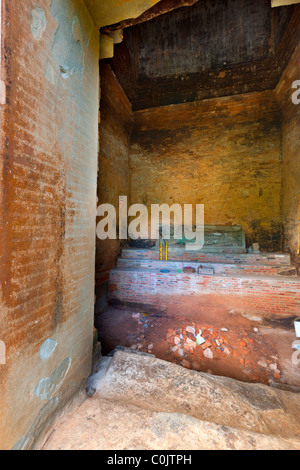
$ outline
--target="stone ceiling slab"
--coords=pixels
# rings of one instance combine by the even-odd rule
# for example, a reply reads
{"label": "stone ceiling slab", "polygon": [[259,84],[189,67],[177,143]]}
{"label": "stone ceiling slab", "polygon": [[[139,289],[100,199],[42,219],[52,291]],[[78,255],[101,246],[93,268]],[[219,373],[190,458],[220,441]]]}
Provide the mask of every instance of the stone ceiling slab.
{"label": "stone ceiling slab", "polygon": [[299,39],[300,7],[295,5],[272,9],[270,0],[262,0],[254,4],[252,0],[214,0],[201,0],[191,6],[174,10],[142,23],[124,29],[124,41],[115,47],[114,57],[110,62],[112,68],[135,110],[212,98],[274,89]]}
{"label": "stone ceiling slab", "polygon": [[159,2],[159,0],[85,0],[88,8],[99,28],[116,23],[131,18],[136,18]]}
{"label": "stone ceiling slab", "polygon": [[294,4],[296,4],[300,3],[300,0],[271,0],[271,5],[274,9],[274,7],[286,6]]}

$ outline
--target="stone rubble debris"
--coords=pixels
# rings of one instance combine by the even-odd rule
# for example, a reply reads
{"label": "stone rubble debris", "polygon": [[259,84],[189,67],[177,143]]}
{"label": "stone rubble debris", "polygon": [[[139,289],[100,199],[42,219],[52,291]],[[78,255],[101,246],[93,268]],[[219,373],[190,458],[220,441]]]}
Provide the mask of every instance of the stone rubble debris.
{"label": "stone rubble debris", "polygon": [[212,344],[209,342],[207,341],[203,344],[202,345],[203,350],[205,350],[209,348],[211,348]]}
{"label": "stone rubble debris", "polygon": [[[205,370],[207,367],[205,360],[210,360],[211,367],[221,360],[236,361],[236,364],[243,367],[243,373],[247,376],[250,381],[259,382],[263,378],[265,383],[270,383],[275,380],[279,383],[284,379],[281,376],[281,372],[278,367],[278,355],[271,355],[275,352],[270,350],[269,360],[255,357],[255,343],[259,329],[254,328],[249,332],[239,330],[232,328],[223,327],[213,328],[207,325],[201,325],[193,324],[191,325],[183,325],[177,328],[169,328],[167,332],[167,340],[171,353],[174,357],[173,361],[188,369],[200,370]],[[137,342],[129,349],[147,352],[153,355],[153,351],[155,346],[155,339],[148,334],[144,329],[148,327],[149,315],[141,312],[134,312],[131,316],[136,319],[140,327],[140,334],[132,339]],[[148,341],[144,336],[148,337]]]}
{"label": "stone rubble debris", "polygon": [[201,344],[205,343],[205,339],[200,335],[202,334],[198,334],[196,338],[196,342],[198,346],[203,345]]}
{"label": "stone rubble debris", "polygon": [[258,361],[257,364],[264,368],[267,368],[268,366],[268,364],[266,362],[262,361]]}
{"label": "stone rubble debris", "polygon": [[138,312],[139,313],[134,313],[132,314],[132,318],[139,319],[140,319],[141,314]]}
{"label": "stone rubble debris", "polygon": [[[236,362],[240,367],[243,366],[243,373],[247,376],[249,381],[258,382],[263,378],[266,384],[269,384],[272,379],[281,380],[281,374],[277,366],[278,358],[272,355],[270,350],[270,360],[265,363],[265,360],[260,362],[259,358],[255,357],[255,337],[251,338],[247,332],[243,330],[230,330],[224,327],[214,329],[208,326],[202,325],[189,325],[179,328],[169,329],[167,335],[167,340],[172,354],[174,354],[174,361],[182,365],[188,362],[191,369],[198,370],[205,370],[207,365],[203,360],[207,359],[216,361],[229,359]],[[258,372],[257,368],[258,364],[261,368]]]}
{"label": "stone rubble debris", "polygon": [[192,334],[195,335],[196,331],[196,329],[194,327],[188,326],[187,325],[186,330],[187,332]]}
{"label": "stone rubble debris", "polygon": [[212,353],[211,349],[208,348],[204,350],[204,356],[208,359],[213,359],[214,355],[213,357],[213,351]]}

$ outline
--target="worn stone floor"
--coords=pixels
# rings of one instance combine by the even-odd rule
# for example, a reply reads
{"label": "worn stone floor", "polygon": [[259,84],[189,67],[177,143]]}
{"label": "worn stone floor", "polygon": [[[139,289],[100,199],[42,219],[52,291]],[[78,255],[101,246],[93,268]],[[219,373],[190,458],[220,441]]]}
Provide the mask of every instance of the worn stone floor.
{"label": "worn stone floor", "polygon": [[102,358],[96,368],[96,373],[88,380],[87,391],[91,397],[58,421],[49,434],[43,449],[48,450],[239,450],[300,450],[300,395],[257,384],[248,384],[230,379],[190,370],[156,358],[152,355],[126,349],[116,351],[109,357]]}

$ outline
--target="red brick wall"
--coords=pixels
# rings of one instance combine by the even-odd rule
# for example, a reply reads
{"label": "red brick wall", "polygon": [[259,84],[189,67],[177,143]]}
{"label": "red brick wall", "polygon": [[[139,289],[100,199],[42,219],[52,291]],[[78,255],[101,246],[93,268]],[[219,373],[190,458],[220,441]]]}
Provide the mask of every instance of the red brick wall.
{"label": "red brick wall", "polygon": [[292,103],[292,95],[296,90],[292,88],[293,81],[300,80],[300,46],[298,45],[276,89],[276,93],[280,106],[282,114],[282,144],[283,166],[283,216],[284,238],[284,245],[285,249],[291,252],[294,257],[297,255],[299,246],[299,206],[300,184],[300,142],[299,138],[300,132],[300,104],[296,105]]}
{"label": "red brick wall", "polygon": [[[2,449],[31,447],[37,438],[49,425],[54,414],[82,386],[83,380],[90,374],[93,334],[95,226],[98,120],[99,69],[98,64],[99,33],[81,0],[65,2],[42,0],[3,0],[3,46],[1,54],[5,61],[2,76],[6,86],[6,104],[0,106],[1,123],[0,192],[0,251],[1,257],[0,340],[5,342],[7,349],[7,364],[0,367],[0,392],[1,396],[0,427],[0,445]],[[70,362],[70,370],[66,369],[61,386],[55,382],[55,373],[49,381],[54,387],[45,399],[38,395],[37,386],[41,380],[49,378],[66,360]],[[50,358],[41,360],[39,347],[49,338],[57,341],[57,347]]]}
{"label": "red brick wall", "polygon": [[253,93],[245,95],[149,109],[135,113],[135,130],[133,134],[131,156],[131,201],[135,203],[143,203],[149,206],[156,203],[188,203],[192,204],[201,203],[205,204],[205,224],[241,224],[245,230],[248,244],[258,241],[264,249],[271,251],[280,250],[281,246],[281,143],[279,109],[273,91],[260,93]]}
{"label": "red brick wall", "polygon": [[[117,218],[118,216],[119,196],[130,196],[129,183],[129,165],[130,137],[132,122],[132,113],[131,106],[123,90],[111,69],[104,61],[101,61],[101,95],[100,110],[101,120],[99,130],[100,150],[99,154],[98,195],[98,204],[112,204],[117,210]],[[97,302],[96,311],[102,310],[105,305],[109,270],[113,268],[118,257],[121,245],[119,240],[106,240],[102,241],[97,238],[96,267],[96,288]]]}
{"label": "red brick wall", "polygon": [[216,275],[230,275],[234,276],[245,275],[256,275],[260,276],[264,275],[271,276],[281,276],[285,275],[296,276],[296,269],[291,266],[284,266],[264,265],[262,260],[260,264],[250,264],[250,260],[247,264],[236,264],[215,263],[211,262],[207,263],[203,262],[191,262],[187,257],[180,261],[173,261],[174,257],[171,255],[168,261],[158,261],[158,257],[154,260],[148,260],[148,261],[136,259],[118,259],[118,267],[123,268],[140,268],[144,269],[147,268],[160,270],[164,268],[170,269],[181,270],[186,266],[194,268],[197,273],[199,266],[205,270],[212,269],[212,272]]}
{"label": "red brick wall", "polygon": [[234,276],[209,276],[194,274],[179,274],[175,271],[167,274],[139,269],[133,269],[129,271],[117,270],[111,270],[110,299],[139,304],[143,303],[162,308],[165,303],[171,305],[179,301],[184,302],[184,298],[215,294],[219,296],[235,296],[239,301],[243,312],[252,314],[257,312],[263,316],[273,315],[297,316],[300,308],[300,284],[298,278],[276,278],[245,276],[240,277]]}

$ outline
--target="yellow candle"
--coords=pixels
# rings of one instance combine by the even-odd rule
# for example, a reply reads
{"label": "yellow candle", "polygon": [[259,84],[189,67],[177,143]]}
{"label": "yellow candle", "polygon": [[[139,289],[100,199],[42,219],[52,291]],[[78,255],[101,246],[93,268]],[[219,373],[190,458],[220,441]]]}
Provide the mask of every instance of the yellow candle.
{"label": "yellow candle", "polygon": [[162,242],[160,242],[160,259],[162,262],[163,258],[163,253]]}

